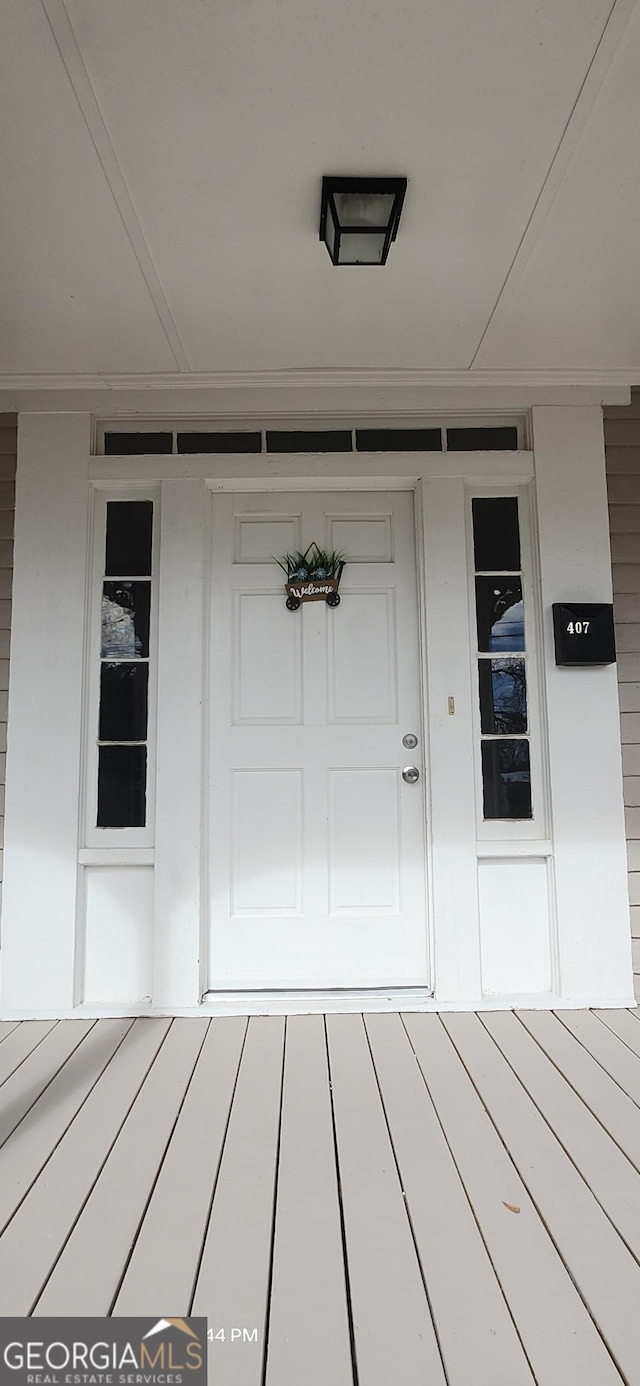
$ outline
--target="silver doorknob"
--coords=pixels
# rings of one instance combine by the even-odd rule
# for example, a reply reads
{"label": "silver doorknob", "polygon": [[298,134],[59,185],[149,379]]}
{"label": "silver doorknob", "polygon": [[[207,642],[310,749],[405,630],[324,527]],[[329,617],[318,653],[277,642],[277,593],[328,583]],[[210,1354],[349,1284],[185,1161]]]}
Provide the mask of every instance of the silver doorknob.
{"label": "silver doorknob", "polygon": [[413,766],[408,766],[402,769],[402,777],[405,782],[411,784],[415,783],[419,778],[420,773],[417,767]]}

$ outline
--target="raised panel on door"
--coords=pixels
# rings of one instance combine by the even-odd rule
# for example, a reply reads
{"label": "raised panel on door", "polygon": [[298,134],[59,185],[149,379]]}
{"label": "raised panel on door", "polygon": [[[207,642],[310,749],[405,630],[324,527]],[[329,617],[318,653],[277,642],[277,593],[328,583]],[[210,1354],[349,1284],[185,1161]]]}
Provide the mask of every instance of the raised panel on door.
{"label": "raised panel on door", "polygon": [[292,622],[279,593],[266,590],[235,591],[233,622],[233,718],[235,724],[299,723],[302,716],[301,628]]}
{"label": "raised panel on door", "polygon": [[328,623],[328,661],[329,721],[363,723],[397,721],[397,656],[394,587],[360,590],[351,588],[339,620]]}
{"label": "raised panel on door", "polygon": [[[213,499],[209,724],[211,751],[209,812],[210,988],[215,989],[292,989],[427,985],[424,778],[414,787],[400,779],[406,756],[401,737],[408,730],[419,732],[418,761],[423,769],[413,506],[410,494],[288,494],[223,496]],[[313,539],[346,553],[339,608],[309,602],[293,613],[285,608],[284,577],[274,561],[292,547],[304,550]]]}
{"label": "raised panel on door", "polygon": [[298,770],[234,770],[232,778],[232,850],[231,905],[232,916],[251,915],[292,915],[301,913],[302,821],[302,772]]}
{"label": "raised panel on door", "polygon": [[400,901],[399,821],[398,772],[392,768],[344,769],[329,771],[329,909],[331,915],[377,914],[398,912]]}

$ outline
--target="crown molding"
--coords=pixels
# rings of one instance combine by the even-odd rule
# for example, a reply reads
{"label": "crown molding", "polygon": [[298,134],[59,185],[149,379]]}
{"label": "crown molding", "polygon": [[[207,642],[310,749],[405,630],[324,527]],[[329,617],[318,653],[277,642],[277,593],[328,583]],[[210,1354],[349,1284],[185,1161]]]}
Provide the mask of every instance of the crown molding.
{"label": "crown molding", "polygon": [[628,387],[640,385],[640,366],[615,369],[505,370],[487,369],[439,370],[408,368],[325,368],[212,372],[168,372],[121,374],[51,374],[41,373],[0,374],[0,391],[44,390],[101,390],[105,391],[255,389],[356,387],[362,388],[411,387],[518,387],[617,386]]}
{"label": "crown molding", "polygon": [[628,406],[631,386],[640,385],[640,366],[637,370],[565,371],[430,370],[408,369],[304,369],[194,373],[80,374],[22,374],[0,376],[0,411],[22,413],[88,412],[97,418],[128,417],[263,417],[375,416],[379,414],[397,418],[409,415],[525,411],[536,405],[579,406]]}

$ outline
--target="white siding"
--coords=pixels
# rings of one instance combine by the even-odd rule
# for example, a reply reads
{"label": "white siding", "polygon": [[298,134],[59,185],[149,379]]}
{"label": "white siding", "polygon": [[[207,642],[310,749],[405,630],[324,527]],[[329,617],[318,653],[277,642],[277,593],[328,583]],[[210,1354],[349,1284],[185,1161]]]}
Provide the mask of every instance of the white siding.
{"label": "white siding", "polygon": [[628,875],[636,994],[640,999],[640,391],[633,391],[630,408],[610,408],[605,410],[605,440],[609,503],[614,598],[623,756],[624,796],[627,830]]}
{"label": "white siding", "polygon": [[11,414],[0,414],[0,889],[1,893],[4,829],[4,795],[7,731],[10,626],[11,620],[11,601],[17,436],[16,416]]}

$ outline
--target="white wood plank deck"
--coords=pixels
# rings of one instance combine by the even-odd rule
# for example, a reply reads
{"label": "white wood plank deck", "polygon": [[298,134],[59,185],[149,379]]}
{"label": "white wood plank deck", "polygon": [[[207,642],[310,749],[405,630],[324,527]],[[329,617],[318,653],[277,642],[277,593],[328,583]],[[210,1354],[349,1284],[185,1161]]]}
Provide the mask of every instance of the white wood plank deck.
{"label": "white wood plank deck", "polygon": [[640,1019],[636,1011],[347,1016],[237,1019],[131,1019],[0,1024],[0,1312],[4,1315],[205,1315],[219,1338],[210,1345],[211,1381],[224,1386],[534,1386],[640,1386]]}

